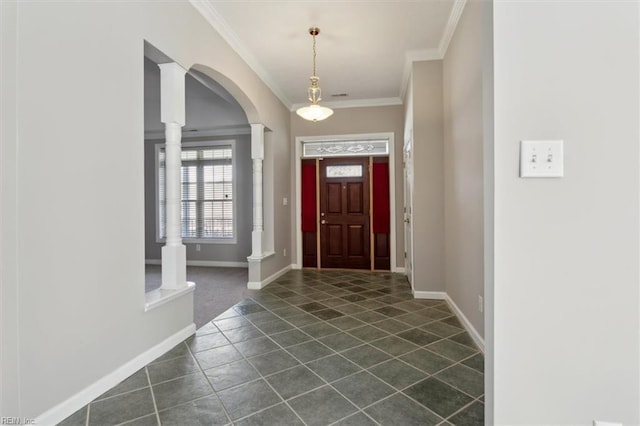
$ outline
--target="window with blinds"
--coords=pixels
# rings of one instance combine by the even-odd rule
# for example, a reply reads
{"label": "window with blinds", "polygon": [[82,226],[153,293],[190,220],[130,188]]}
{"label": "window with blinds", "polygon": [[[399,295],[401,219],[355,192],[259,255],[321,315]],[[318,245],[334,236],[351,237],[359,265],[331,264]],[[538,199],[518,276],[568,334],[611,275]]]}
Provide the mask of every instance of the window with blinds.
{"label": "window with blinds", "polygon": [[[181,226],[182,238],[189,240],[203,240],[207,239],[226,240],[234,239],[234,204],[233,183],[234,179],[233,160],[233,145],[226,145],[188,146],[184,143],[181,155]],[[166,236],[165,146],[160,146],[158,150],[158,166],[159,236],[162,240]]]}

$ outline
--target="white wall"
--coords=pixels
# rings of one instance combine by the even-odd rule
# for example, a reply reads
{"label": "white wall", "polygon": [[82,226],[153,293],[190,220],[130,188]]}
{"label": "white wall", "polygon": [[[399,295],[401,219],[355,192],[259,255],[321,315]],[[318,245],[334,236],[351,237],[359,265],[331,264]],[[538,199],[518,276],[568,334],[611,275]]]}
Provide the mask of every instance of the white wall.
{"label": "white wall", "polygon": [[483,142],[484,118],[487,113],[483,108],[483,32],[487,30],[483,25],[483,8],[487,3],[472,1],[467,3],[450,44],[443,62],[444,120],[444,169],[445,269],[446,291],[480,335],[484,336],[484,316],[479,308],[478,296],[484,297],[484,221]]}
{"label": "white wall", "polygon": [[[238,85],[230,90],[243,106],[254,107],[246,116],[264,123],[276,136],[274,144],[289,144],[289,112],[188,2],[175,2],[129,2],[17,3],[18,14],[3,15],[3,30],[18,51],[2,49],[3,72],[9,59],[16,64],[17,72],[3,76],[2,117],[2,270],[0,276],[3,310],[2,415],[35,417],[61,403],[193,322],[192,298],[185,297],[145,313],[144,279],[143,74],[143,43],[145,39],[187,69],[197,63],[232,79]],[[290,176],[290,157],[282,154],[265,173],[278,182]],[[288,217],[274,219],[275,234],[290,241]],[[286,263],[273,257],[264,268],[280,269]],[[12,100],[13,88],[4,93],[5,78],[9,87],[15,87],[16,101]],[[16,6],[2,3],[3,11],[13,12]],[[5,128],[5,119],[17,124]],[[14,108],[18,121],[12,121]]]}
{"label": "white wall", "polygon": [[[590,424],[595,419],[621,422],[627,425],[640,425],[639,280],[639,47],[638,2],[494,2],[495,134],[495,306],[494,311],[495,423],[503,425],[530,424]],[[520,139],[563,139],[565,144],[565,176],[561,179],[518,179],[519,143]]]}

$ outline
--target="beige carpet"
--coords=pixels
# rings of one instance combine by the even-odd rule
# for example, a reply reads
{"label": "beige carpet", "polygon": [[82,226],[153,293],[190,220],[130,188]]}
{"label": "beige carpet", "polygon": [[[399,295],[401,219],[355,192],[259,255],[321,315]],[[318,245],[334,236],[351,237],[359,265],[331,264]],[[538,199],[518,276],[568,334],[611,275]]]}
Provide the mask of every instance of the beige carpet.
{"label": "beige carpet", "polygon": [[[248,296],[256,293],[247,289],[248,273],[247,268],[209,267],[201,267],[187,266],[187,280],[197,283],[194,298],[194,314],[196,327],[199,328]],[[161,267],[157,265],[146,265],[146,273],[145,290],[150,291],[161,286]]]}

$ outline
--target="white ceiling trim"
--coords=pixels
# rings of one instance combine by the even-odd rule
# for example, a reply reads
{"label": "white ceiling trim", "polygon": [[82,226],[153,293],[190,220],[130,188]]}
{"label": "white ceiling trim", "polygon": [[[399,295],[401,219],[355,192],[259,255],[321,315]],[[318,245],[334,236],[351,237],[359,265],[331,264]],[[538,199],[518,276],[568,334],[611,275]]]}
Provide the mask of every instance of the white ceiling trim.
{"label": "white ceiling trim", "polygon": [[441,57],[444,58],[450,42],[454,34],[461,16],[465,7],[467,0],[456,0],[453,7],[446,27],[440,42],[438,49],[441,53]]}
{"label": "white ceiling trim", "polygon": [[[390,98],[361,99],[357,100],[331,101],[326,102],[322,101],[322,105],[328,107],[335,109],[362,107],[371,107],[386,106],[401,105],[403,102],[401,98],[397,97]],[[297,103],[292,106],[291,111],[295,111],[301,107],[308,106],[310,103]]]}
{"label": "white ceiling trim", "polygon": [[410,76],[413,62],[432,60],[442,60],[445,56],[450,42],[454,34],[463,11],[466,4],[467,0],[456,0],[452,8],[448,21],[437,49],[430,49],[419,51],[408,52],[405,56],[405,63],[401,85],[401,99],[405,98]]}
{"label": "white ceiling trim", "polygon": [[288,109],[292,109],[292,102],[286,97],[267,71],[263,68],[259,62],[246,46],[241,41],[222,16],[216,11],[214,6],[207,0],[189,0],[194,7],[210,24],[222,37],[230,46],[272,91]]}

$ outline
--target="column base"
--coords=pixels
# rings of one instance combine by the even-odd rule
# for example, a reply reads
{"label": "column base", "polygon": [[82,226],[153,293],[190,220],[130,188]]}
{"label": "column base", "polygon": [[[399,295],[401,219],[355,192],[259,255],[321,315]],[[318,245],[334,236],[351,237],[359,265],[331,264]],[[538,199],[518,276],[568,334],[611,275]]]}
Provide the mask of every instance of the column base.
{"label": "column base", "polygon": [[162,282],[161,289],[166,290],[174,290],[187,286],[186,275],[186,248],[183,244],[177,246],[163,246],[161,250],[162,260]]}
{"label": "column base", "polygon": [[263,231],[257,231],[253,230],[252,233],[252,253],[250,258],[258,259],[264,257],[263,244]]}

